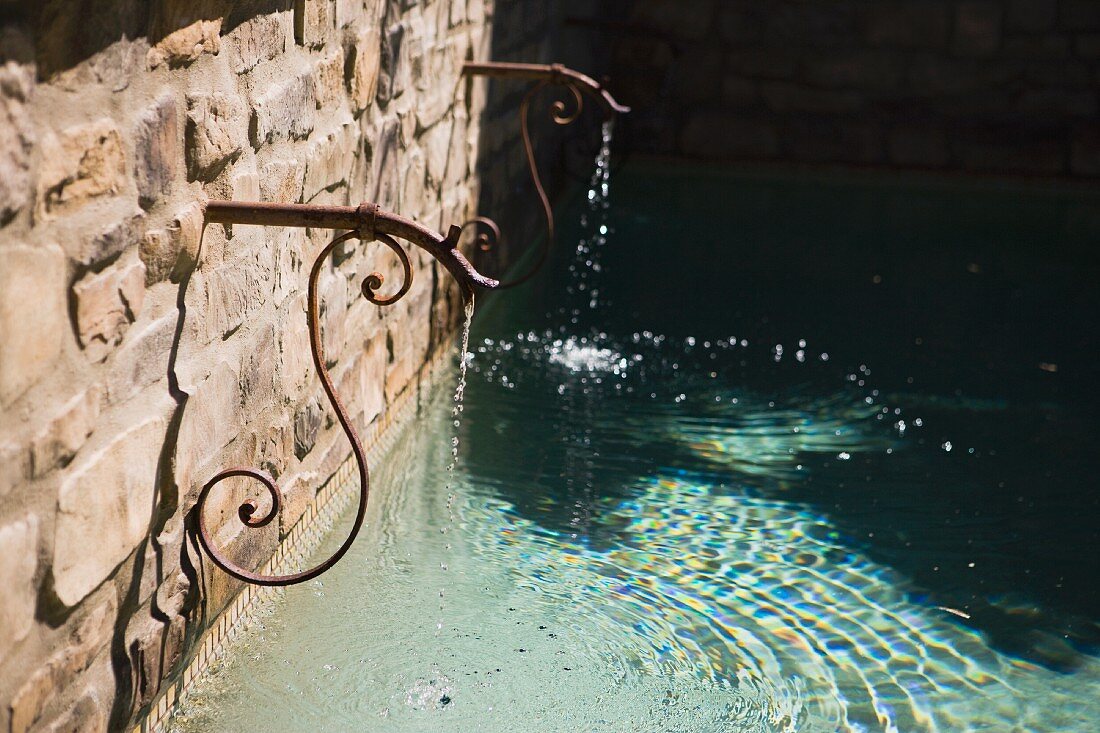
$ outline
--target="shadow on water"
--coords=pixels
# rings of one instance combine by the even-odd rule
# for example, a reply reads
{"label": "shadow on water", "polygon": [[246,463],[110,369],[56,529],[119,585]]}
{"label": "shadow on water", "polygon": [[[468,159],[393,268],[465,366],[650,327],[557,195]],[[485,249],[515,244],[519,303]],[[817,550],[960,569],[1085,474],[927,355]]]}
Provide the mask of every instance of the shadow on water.
{"label": "shadow on water", "polygon": [[[1097,490],[1097,376],[1098,256],[1091,244],[1100,240],[1100,198],[1093,192],[1017,191],[980,185],[775,178],[667,168],[634,161],[613,182],[612,239],[605,251],[601,285],[606,305],[562,329],[561,293],[534,291],[531,306],[484,319],[474,331],[475,367],[468,418],[470,466],[493,481],[519,514],[554,532],[573,533],[594,547],[614,541],[593,515],[638,496],[638,486],[658,474],[686,475],[730,494],[782,499],[823,512],[847,545],[913,581],[912,600],[950,612],[1000,651],[1067,673],[1100,648],[1100,494]],[[577,239],[578,206],[560,212],[564,254]],[[568,255],[562,254],[547,282],[565,283]]]}

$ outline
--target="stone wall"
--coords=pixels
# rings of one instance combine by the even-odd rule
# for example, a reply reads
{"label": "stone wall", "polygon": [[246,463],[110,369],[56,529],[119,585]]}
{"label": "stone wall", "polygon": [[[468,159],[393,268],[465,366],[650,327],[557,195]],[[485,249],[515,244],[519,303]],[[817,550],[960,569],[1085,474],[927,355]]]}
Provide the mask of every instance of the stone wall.
{"label": "stone wall", "polygon": [[631,149],[710,160],[761,160],[805,164],[840,164],[1049,176],[1100,177],[1100,2],[1093,0],[684,0],[614,1],[595,17],[613,47],[611,69],[615,90],[637,110],[630,124]]}
{"label": "stone wall", "polygon": [[[241,587],[204,560],[185,524],[201,487],[218,470],[237,465],[261,467],[276,476],[287,501],[279,526],[240,532],[234,509],[257,488],[242,480],[214,500],[216,539],[244,565],[259,566],[349,452],[311,364],[304,311],[306,277],[314,256],[334,235],[327,231],[203,225],[203,198],[343,204],[369,200],[442,231],[475,213],[485,133],[478,127],[488,85],[459,78],[462,61],[492,54],[492,0],[112,0],[93,3],[46,0],[36,4],[0,4],[0,537],[0,730],[116,730],[137,719],[190,654],[195,639]],[[387,275],[383,295],[401,280],[396,258],[383,246],[344,246],[321,276],[324,350],[353,419],[363,429],[381,418],[435,351],[449,344],[462,308],[446,271],[413,247],[413,290],[396,305],[379,309],[359,297],[359,284],[375,268]],[[540,1],[507,2],[531,54],[549,54],[537,35],[551,18]],[[511,138],[495,146],[507,161],[523,159]]]}

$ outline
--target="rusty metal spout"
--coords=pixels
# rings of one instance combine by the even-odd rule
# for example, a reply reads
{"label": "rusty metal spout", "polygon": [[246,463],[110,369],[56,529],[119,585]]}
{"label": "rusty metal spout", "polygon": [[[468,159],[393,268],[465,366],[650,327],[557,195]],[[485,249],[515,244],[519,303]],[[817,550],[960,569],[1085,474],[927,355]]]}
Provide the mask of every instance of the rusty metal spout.
{"label": "rusty metal spout", "polygon": [[[525,95],[520,107],[521,133],[530,174],[546,220],[547,237],[534,264],[526,273],[514,279],[499,284],[499,288],[508,288],[522,284],[534,276],[547,260],[555,239],[555,222],[552,208],[540,177],[529,130],[529,112],[532,99],[541,90],[549,86],[561,86],[570,92],[572,99],[572,111],[561,101],[555,101],[551,108],[551,117],[558,125],[568,125],[578,119],[583,109],[585,95],[595,99],[602,109],[606,121],[611,121],[619,114],[630,113],[630,108],[621,104],[599,83],[590,77],[560,64],[541,64],[502,62],[465,62],[461,73],[470,76],[485,76],[509,79],[523,79],[537,82]],[[478,242],[482,249],[489,249],[500,237],[500,229],[487,217],[479,217],[463,224],[463,228],[481,226],[489,227],[479,235]]]}
{"label": "rusty metal spout", "polygon": [[457,248],[461,227],[451,226],[446,237],[414,221],[380,209],[374,203],[364,203],[357,206],[344,206],[225,201],[208,201],[205,206],[206,222],[211,223],[320,228],[358,231],[360,240],[370,241],[381,235],[405,240],[427,251],[445,266],[459,283],[465,294],[472,293],[476,287],[492,289],[498,286],[498,282],[479,273]]}
{"label": "rusty metal spout", "polygon": [[407,293],[411,286],[413,271],[408,255],[395,239],[403,239],[425,250],[442,263],[458,282],[468,302],[476,287],[495,288],[499,283],[478,273],[457,248],[461,227],[452,226],[445,237],[413,221],[379,209],[375,203],[365,203],[356,207],[223,201],[210,201],[205,204],[205,218],[208,223],[304,227],[346,230],[326,246],[314,260],[309,277],[307,312],[312,358],[323,388],[351,445],[360,480],[360,493],[358,509],[351,531],[338,549],[324,561],[305,571],[281,575],[271,575],[251,571],[237,564],[216,547],[204,515],[204,507],[212,489],[223,480],[235,477],[249,478],[260,483],[270,496],[271,507],[262,517],[255,517],[258,507],[251,499],[238,507],[238,518],[246,528],[265,527],[280,513],[284,500],[275,480],[263,471],[245,466],[220,471],[204,485],[193,510],[193,520],[198,526],[199,540],[214,563],[227,573],[243,581],[265,586],[283,586],[305,582],[320,575],[338,562],[351,547],[364,522],[369,491],[369,475],[364,450],[351,418],[339,396],[326,366],[320,327],[319,277],[327,257],[337,246],[354,238],[364,242],[379,241],[393,251],[401,261],[404,278],[398,291],[387,298],[376,294],[384,279],[380,273],[372,273],[362,282],[362,293],[370,302],[383,306],[395,303]]}
{"label": "rusty metal spout", "polygon": [[582,73],[558,63],[548,64],[514,63],[510,62],[466,62],[463,66],[462,73],[466,75],[478,75],[502,78],[527,79],[577,87],[590,94],[603,108],[607,117],[630,112],[630,108],[617,102],[613,96],[597,81]]}

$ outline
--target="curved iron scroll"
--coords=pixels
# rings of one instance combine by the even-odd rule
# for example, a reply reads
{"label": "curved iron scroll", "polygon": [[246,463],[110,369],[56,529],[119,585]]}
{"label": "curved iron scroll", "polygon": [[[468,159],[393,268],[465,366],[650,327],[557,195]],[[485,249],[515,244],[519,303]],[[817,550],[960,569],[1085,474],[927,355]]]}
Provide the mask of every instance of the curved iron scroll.
{"label": "curved iron scroll", "polygon": [[244,477],[259,481],[267,491],[272,505],[264,516],[256,517],[257,503],[248,499],[238,507],[238,517],[246,528],[266,527],[280,512],[285,501],[273,477],[257,468],[236,467],[219,472],[203,486],[194,508],[200,542],[214,563],[227,573],[241,580],[259,585],[283,586],[301,583],[321,575],[341,559],[350,548],[364,523],[369,492],[369,474],[362,443],[326,367],[320,328],[318,281],[325,260],[337,246],[355,237],[363,242],[380,241],[400,257],[403,272],[401,287],[391,296],[381,296],[376,293],[385,280],[379,272],[373,272],[363,280],[361,291],[371,303],[383,306],[394,304],[408,292],[412,284],[413,270],[407,253],[390,235],[378,230],[384,227],[408,237],[410,241],[433,254],[458,280],[465,298],[470,298],[474,285],[493,288],[497,282],[478,274],[456,249],[460,228],[452,227],[446,239],[409,221],[377,210],[375,206],[365,204],[353,210],[348,207],[309,207],[301,205],[246,204],[235,202],[209,202],[207,206],[207,221],[238,223],[326,226],[347,224],[350,217],[356,217],[364,225],[339,235],[323,249],[313,262],[308,281],[307,314],[312,358],[323,388],[351,445],[360,480],[359,503],[351,531],[337,550],[325,560],[308,570],[284,575],[266,575],[248,570],[232,561],[214,545],[204,514],[206,502],[214,486],[231,477]]}
{"label": "curved iron scroll", "polygon": [[[621,105],[599,84],[589,77],[558,64],[469,63],[464,64],[463,73],[467,74],[517,78],[532,78],[539,81],[525,94],[520,107],[521,134],[530,175],[546,220],[547,236],[541,246],[537,259],[526,273],[514,279],[500,283],[499,288],[508,288],[520,285],[533,277],[545,263],[556,236],[555,221],[552,208],[540,176],[529,129],[529,116],[531,101],[542,90],[551,86],[562,86],[571,93],[572,106],[561,100],[556,100],[550,107],[551,118],[558,125],[566,126],[577,120],[583,111],[585,94],[595,99],[603,109],[606,119],[631,110]],[[477,238],[481,250],[490,250],[500,237],[499,227],[486,217],[478,217],[462,224],[462,228],[478,224],[488,224],[493,236],[483,233]]]}

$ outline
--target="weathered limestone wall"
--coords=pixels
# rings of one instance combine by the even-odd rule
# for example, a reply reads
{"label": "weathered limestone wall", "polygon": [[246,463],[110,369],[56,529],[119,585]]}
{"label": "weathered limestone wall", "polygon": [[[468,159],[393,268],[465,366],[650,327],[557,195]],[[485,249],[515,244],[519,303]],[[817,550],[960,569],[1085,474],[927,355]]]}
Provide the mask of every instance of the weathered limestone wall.
{"label": "weathered limestone wall", "polygon": [[[186,658],[195,638],[240,587],[202,558],[184,526],[202,483],[223,468],[239,465],[260,467],[275,475],[288,502],[277,527],[243,532],[234,516],[242,497],[261,495],[243,479],[215,503],[217,538],[244,565],[259,566],[349,452],[311,364],[304,311],[308,268],[332,232],[202,224],[203,198],[345,204],[368,200],[442,230],[475,214],[486,85],[458,77],[463,59],[490,57],[492,0],[225,0],[77,3],[46,0],[36,5],[0,3],[0,483],[0,730],[115,730],[136,719]],[[448,343],[461,311],[456,289],[444,269],[412,246],[415,275],[411,292],[393,307],[377,308],[358,296],[361,281],[375,268],[386,274],[385,294],[401,280],[396,258],[379,244],[345,246],[322,276],[324,347],[340,392],[361,429],[379,419],[436,349]],[[532,53],[549,53],[537,40],[545,2],[509,2]],[[511,138],[498,151],[509,165],[523,155]]]}
{"label": "weathered limestone wall", "polygon": [[617,92],[639,111],[632,119],[632,149],[714,160],[763,160],[796,163],[829,163],[1049,176],[1100,177],[1100,2],[1093,0],[619,0],[613,1],[599,15],[613,48],[611,71]]}

